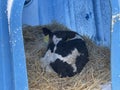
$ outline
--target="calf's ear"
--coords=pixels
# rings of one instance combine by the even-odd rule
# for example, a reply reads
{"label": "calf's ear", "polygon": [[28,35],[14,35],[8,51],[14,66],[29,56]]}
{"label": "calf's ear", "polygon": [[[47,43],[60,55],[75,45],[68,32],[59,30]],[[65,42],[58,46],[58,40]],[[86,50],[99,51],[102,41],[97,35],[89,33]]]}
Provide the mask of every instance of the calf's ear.
{"label": "calf's ear", "polygon": [[51,36],[52,34],[52,33],[49,29],[44,27],[43,29],[42,27],[43,33],[46,37],[47,35]]}

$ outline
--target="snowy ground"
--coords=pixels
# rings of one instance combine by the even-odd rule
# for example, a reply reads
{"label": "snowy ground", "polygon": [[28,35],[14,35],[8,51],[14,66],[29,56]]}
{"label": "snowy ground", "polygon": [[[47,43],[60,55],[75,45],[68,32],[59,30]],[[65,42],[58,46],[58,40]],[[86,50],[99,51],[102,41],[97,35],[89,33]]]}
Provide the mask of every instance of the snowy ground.
{"label": "snowy ground", "polygon": [[111,85],[111,83],[109,82],[104,85],[101,85],[102,90],[112,90]]}

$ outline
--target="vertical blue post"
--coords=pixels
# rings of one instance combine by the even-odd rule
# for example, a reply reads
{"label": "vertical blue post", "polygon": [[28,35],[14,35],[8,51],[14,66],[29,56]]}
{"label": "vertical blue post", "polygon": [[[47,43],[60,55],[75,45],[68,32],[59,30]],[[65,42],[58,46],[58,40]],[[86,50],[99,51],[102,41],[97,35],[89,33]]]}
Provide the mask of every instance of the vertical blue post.
{"label": "vertical blue post", "polygon": [[7,14],[6,7],[7,9],[7,0],[0,0],[0,90],[14,90],[14,82],[13,75],[12,60],[10,46],[9,39],[10,41],[8,29]]}
{"label": "vertical blue post", "polygon": [[24,47],[22,33],[22,12],[25,0],[13,0],[13,4],[11,9],[11,13],[9,23],[8,25],[7,10],[7,0],[0,0],[0,90],[28,90],[28,84],[26,68],[26,63],[25,58]]}
{"label": "vertical blue post", "polygon": [[[111,41],[112,39],[111,46],[111,63],[112,77],[112,90],[120,90],[120,21],[118,17],[115,18],[116,22],[113,27],[112,36]],[[120,0],[112,0],[112,11],[113,15],[116,15],[120,13]]]}
{"label": "vertical blue post", "polygon": [[10,24],[9,29],[10,27],[9,34],[10,34],[11,46],[12,56],[13,64],[14,78],[15,90],[27,90],[28,88],[27,74],[26,69],[26,63],[25,58],[24,47],[22,33],[22,14],[24,3],[25,0],[14,0],[11,11]]}

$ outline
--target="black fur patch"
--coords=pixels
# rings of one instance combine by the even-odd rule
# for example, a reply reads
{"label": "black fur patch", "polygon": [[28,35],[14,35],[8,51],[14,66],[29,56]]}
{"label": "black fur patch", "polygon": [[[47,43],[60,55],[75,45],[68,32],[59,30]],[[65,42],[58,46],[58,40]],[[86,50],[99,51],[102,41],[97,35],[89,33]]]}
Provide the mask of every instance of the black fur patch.
{"label": "black fur patch", "polygon": [[59,73],[57,74],[61,76],[59,77],[68,77],[66,76],[71,77],[76,74],[73,72],[73,67],[69,64],[60,60],[61,59],[57,59],[55,62],[51,63],[50,64],[53,69],[56,73]]}
{"label": "black fur patch", "polygon": [[63,41],[66,41],[68,39],[74,38],[77,33],[72,31],[56,31],[52,33],[58,37],[58,38],[62,38]]}
{"label": "black fur patch", "polygon": [[49,43],[47,50],[50,49],[52,53],[54,50],[55,45],[52,41],[51,43]]}
{"label": "black fur patch", "polygon": [[50,30],[46,28],[42,28],[43,32],[44,35],[46,35],[44,36],[49,35],[49,37],[52,37],[52,33],[53,34]]}
{"label": "black fur patch", "polygon": [[84,54],[87,58],[88,56],[88,51],[84,41],[81,39],[73,39],[75,40],[64,41],[60,41],[62,42],[58,43],[57,48],[55,52],[56,53],[62,55],[64,57],[72,53],[72,52],[76,47],[79,52],[80,53]]}
{"label": "black fur patch", "polygon": [[76,60],[77,73],[80,73],[81,71],[87,63],[89,61],[88,57],[85,56],[85,55],[81,55],[77,57]]}

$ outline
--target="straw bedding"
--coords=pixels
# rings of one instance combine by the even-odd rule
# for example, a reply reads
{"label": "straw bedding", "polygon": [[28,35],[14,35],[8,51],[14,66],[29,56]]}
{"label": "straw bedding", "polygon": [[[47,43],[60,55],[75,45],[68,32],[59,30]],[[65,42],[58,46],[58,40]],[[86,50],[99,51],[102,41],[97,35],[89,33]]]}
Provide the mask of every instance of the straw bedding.
{"label": "straw bedding", "polygon": [[53,30],[70,30],[68,29],[62,25],[57,23],[52,23],[52,24],[41,26],[29,26],[23,27],[23,33],[25,49],[26,59],[27,68],[28,74],[29,86],[30,90],[101,90],[100,85],[101,85],[110,81],[110,51],[108,48],[104,47],[98,46],[95,44],[88,38],[84,36],[85,41],[86,39],[87,46],[89,53],[89,58],[90,60],[86,65],[80,74],[78,74],[72,77],[63,78],[59,78],[56,73],[49,73],[42,70],[40,62],[40,56],[41,58],[44,54],[46,50],[47,46],[48,43],[43,41],[43,36],[41,28],[44,27],[46,27]]}

